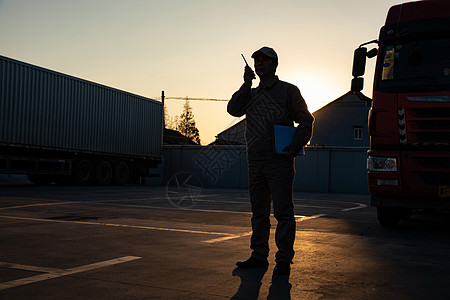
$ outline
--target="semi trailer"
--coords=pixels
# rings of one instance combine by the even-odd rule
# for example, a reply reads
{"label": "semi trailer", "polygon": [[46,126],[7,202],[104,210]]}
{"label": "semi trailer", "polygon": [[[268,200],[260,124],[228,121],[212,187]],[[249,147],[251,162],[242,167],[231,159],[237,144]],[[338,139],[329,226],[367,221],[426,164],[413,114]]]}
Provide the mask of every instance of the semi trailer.
{"label": "semi trailer", "polygon": [[30,181],[36,184],[69,183],[84,185],[96,184],[101,185],[115,184],[120,185],[126,184],[130,178],[139,178],[153,175],[151,171],[161,163],[162,151],[162,135],[164,110],[161,102],[72,76],[6,57],[0,55],[0,174],[27,174]]}

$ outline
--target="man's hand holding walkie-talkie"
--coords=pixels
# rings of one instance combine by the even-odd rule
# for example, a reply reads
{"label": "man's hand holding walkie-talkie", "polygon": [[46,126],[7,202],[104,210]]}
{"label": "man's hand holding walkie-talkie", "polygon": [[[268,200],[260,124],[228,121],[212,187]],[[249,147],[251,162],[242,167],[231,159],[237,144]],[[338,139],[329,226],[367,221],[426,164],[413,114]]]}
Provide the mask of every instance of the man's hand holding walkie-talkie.
{"label": "man's hand holding walkie-talkie", "polygon": [[243,76],[244,81],[244,85],[251,87],[252,85],[252,80],[256,79],[256,76],[254,72],[248,64],[244,56],[241,53],[242,58],[243,58],[246,65],[245,67],[244,74],[244,78]]}

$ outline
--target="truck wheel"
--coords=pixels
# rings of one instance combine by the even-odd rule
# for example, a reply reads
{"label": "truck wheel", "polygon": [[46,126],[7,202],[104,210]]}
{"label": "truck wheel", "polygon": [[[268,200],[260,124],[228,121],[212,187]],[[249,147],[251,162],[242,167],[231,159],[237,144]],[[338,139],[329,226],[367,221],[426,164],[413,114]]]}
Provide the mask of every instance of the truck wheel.
{"label": "truck wheel", "polygon": [[50,185],[53,181],[53,179],[51,175],[39,174],[27,174],[28,179],[34,184],[39,185]]}
{"label": "truck wheel", "polygon": [[393,227],[397,226],[402,217],[402,212],[400,208],[394,207],[386,207],[378,206],[377,209],[377,214],[378,220],[381,226],[386,227]]}
{"label": "truck wheel", "polygon": [[111,183],[113,175],[113,170],[112,166],[109,162],[105,160],[101,160],[96,164],[95,173],[95,178],[98,185],[107,185]]}
{"label": "truck wheel", "polygon": [[128,164],[124,162],[120,162],[114,166],[114,184],[117,185],[124,185],[128,182],[130,173]]}
{"label": "truck wheel", "polygon": [[74,174],[74,180],[76,184],[81,185],[89,185],[93,183],[94,177],[94,170],[93,165],[91,161],[87,159],[80,159],[76,164],[76,166]]}

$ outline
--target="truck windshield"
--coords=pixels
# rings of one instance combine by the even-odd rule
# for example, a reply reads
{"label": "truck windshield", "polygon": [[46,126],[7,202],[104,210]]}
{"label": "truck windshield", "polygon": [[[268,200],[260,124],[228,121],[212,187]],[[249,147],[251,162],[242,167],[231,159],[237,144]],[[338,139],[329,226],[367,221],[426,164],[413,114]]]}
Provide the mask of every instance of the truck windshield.
{"label": "truck windshield", "polygon": [[378,89],[387,92],[421,92],[450,90],[450,37],[435,39],[412,40],[392,42],[384,46],[383,51],[383,59],[380,63],[382,64],[380,72]]}

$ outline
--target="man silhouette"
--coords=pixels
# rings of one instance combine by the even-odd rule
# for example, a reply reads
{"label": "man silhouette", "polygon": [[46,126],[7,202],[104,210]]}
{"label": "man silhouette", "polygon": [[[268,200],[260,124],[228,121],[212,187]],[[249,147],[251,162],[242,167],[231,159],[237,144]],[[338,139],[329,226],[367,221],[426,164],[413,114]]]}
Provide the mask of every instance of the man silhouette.
{"label": "man silhouette", "polygon": [[[269,243],[271,202],[273,202],[274,213],[277,223],[275,238],[278,249],[276,256],[276,266],[273,271],[273,275],[290,275],[290,265],[294,256],[293,246],[295,238],[296,225],[294,215],[294,206],[292,197],[294,173],[294,159],[301,148],[307,144],[311,137],[314,118],[309,112],[306,104],[299,90],[295,85],[282,81],[275,75],[278,64],[278,56],[272,48],[263,47],[253,53],[255,71],[260,80],[258,87],[252,89],[252,80],[256,78],[255,73],[247,64],[244,71],[244,83],[233,95],[227,106],[228,113],[237,117],[246,114],[246,137],[249,178],[249,191],[252,213],[252,233],[250,247],[253,251],[249,259],[235,263],[241,268],[268,267]],[[294,127],[294,122],[298,123],[292,143],[283,149],[285,154],[274,153],[273,125],[278,124]]]}

